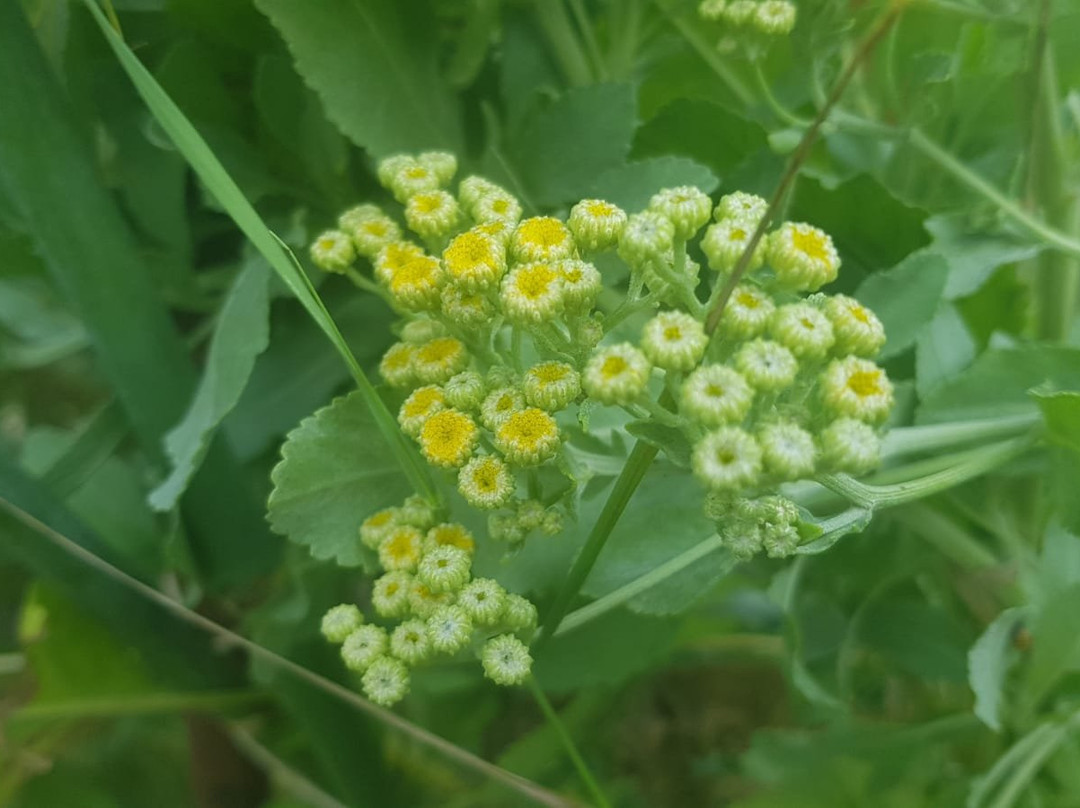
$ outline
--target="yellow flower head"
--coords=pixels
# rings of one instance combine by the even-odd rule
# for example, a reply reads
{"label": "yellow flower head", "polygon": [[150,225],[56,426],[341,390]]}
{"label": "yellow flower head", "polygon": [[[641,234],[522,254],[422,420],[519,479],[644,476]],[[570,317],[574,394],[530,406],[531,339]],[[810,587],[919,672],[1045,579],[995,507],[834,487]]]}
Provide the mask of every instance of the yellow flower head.
{"label": "yellow flower head", "polygon": [[468,362],[468,354],[463,343],[452,337],[438,337],[423,344],[416,350],[413,360],[413,367],[417,378],[421,383],[438,384],[445,382],[458,373],[464,370]]}
{"label": "yellow flower head", "polygon": [[335,230],[330,230],[319,235],[311,245],[310,254],[313,262],[320,268],[328,272],[342,272],[351,265],[355,257],[355,251],[351,240],[345,233]]}
{"label": "yellow flower head", "polygon": [[634,346],[627,342],[598,349],[589,360],[582,375],[584,389],[589,396],[605,404],[627,405],[635,400],[647,387],[652,367],[646,356]]}
{"label": "yellow flower head", "polygon": [[379,546],[378,550],[380,563],[387,571],[401,570],[408,571],[414,571],[422,555],[423,534],[417,528],[405,525],[397,527],[390,531]]}
{"label": "yellow flower head", "polygon": [[431,256],[424,256],[411,261],[397,271],[390,280],[389,289],[395,300],[405,307],[414,310],[429,310],[437,307],[439,300],[439,291],[444,282],[445,276],[439,261]]}
{"label": "yellow flower head", "polygon": [[579,375],[575,369],[566,363],[552,361],[538,364],[529,369],[522,380],[522,387],[526,400],[530,405],[550,411],[557,411],[564,408],[577,398],[581,391]]}
{"label": "yellow flower head", "polygon": [[536,261],[549,261],[572,257],[574,244],[571,232],[561,221],[552,217],[534,217],[522,221],[514,232],[511,242],[511,251],[516,259],[523,262]]}
{"label": "yellow flower head", "polygon": [[405,207],[405,217],[409,228],[425,239],[434,239],[444,237],[452,231],[459,220],[460,214],[457,202],[452,195],[444,191],[439,190],[416,194],[411,197]]}
{"label": "yellow flower head", "polygon": [[776,308],[775,303],[762,289],[752,284],[741,284],[736,287],[723,311],[720,328],[723,335],[732,339],[745,340],[761,335],[765,331]]}
{"label": "yellow flower head", "polygon": [[467,502],[474,507],[488,510],[498,508],[505,504],[513,494],[515,489],[514,478],[506,464],[496,456],[473,457],[461,470],[458,477],[458,489]]}
{"label": "yellow flower head", "polygon": [[451,285],[443,290],[441,301],[442,312],[448,321],[455,323],[468,328],[475,328],[491,321],[495,314],[495,307],[484,293],[477,291],[468,291],[456,285]]}
{"label": "yellow flower head", "polygon": [[603,287],[600,273],[593,264],[582,260],[569,259],[558,262],[557,267],[561,277],[562,295],[564,303],[569,310],[576,313],[586,312],[592,309]]}
{"label": "yellow flower head", "polygon": [[426,541],[428,547],[445,546],[451,546],[462,550],[472,555],[475,549],[475,541],[469,530],[462,525],[454,523],[443,523],[432,528],[427,532]]}
{"label": "yellow flower head", "polygon": [[832,361],[821,376],[822,398],[827,408],[836,415],[851,417],[871,423],[880,423],[888,416],[893,404],[893,387],[884,370],[869,360],[853,357]]}
{"label": "yellow flower head", "polygon": [[401,524],[400,519],[399,508],[388,508],[376,512],[363,521],[359,529],[361,542],[366,546],[372,549],[377,549],[380,544],[393,529]]}
{"label": "yellow flower head", "polygon": [[429,385],[417,389],[404,401],[399,410],[398,419],[403,431],[407,434],[414,437],[418,436],[423,425],[429,417],[446,408],[444,393],[440,387]]}
{"label": "yellow flower head", "polygon": [[505,252],[501,242],[474,229],[461,234],[453,239],[443,253],[443,261],[452,282],[467,290],[473,291],[493,288],[506,271]]}
{"label": "yellow flower head", "polygon": [[526,403],[523,394],[515,388],[510,386],[495,389],[486,396],[481,405],[481,420],[485,427],[493,431],[497,429],[509,415],[524,408]]}
{"label": "yellow flower head", "polygon": [[501,424],[495,434],[495,445],[511,463],[522,465],[536,465],[553,457],[560,445],[559,427],[553,417],[543,410],[536,408],[528,408],[512,414]]}
{"label": "yellow flower head", "polygon": [[516,198],[507,192],[500,190],[482,194],[469,209],[470,214],[477,222],[482,223],[502,222],[512,227],[517,224],[522,214],[522,207]]}
{"label": "yellow flower head", "polygon": [[563,295],[562,276],[556,266],[548,263],[531,263],[516,267],[504,280],[500,292],[500,300],[504,313],[512,322],[536,324],[553,319],[561,312],[563,305]]}
{"label": "yellow flower head", "polygon": [[[710,268],[720,273],[728,273],[733,270],[750,242],[757,225],[753,220],[739,218],[725,218],[710,226],[706,231],[699,245],[707,257]],[[762,265],[765,255],[763,244],[759,242],[752,255],[746,271],[753,272]]]}
{"label": "yellow flower head", "polygon": [[419,438],[422,453],[431,464],[443,467],[454,468],[462,466],[473,453],[479,438],[479,430],[470,416],[454,409],[445,409],[431,416],[422,426]]}
{"label": "yellow flower head", "polygon": [[775,273],[778,282],[788,289],[796,291],[812,291],[836,279],[840,265],[840,259],[831,239],[824,231],[807,224],[786,222],[770,235],[767,245],[767,258]]}
{"label": "yellow flower head", "polygon": [[613,204],[600,199],[585,199],[576,204],[571,210],[568,221],[568,225],[579,247],[588,251],[599,251],[611,248],[617,244],[621,233],[628,220],[626,212]]}
{"label": "yellow flower head", "polygon": [[379,252],[374,260],[374,272],[376,279],[387,286],[389,286],[395,274],[401,269],[416,259],[423,258],[425,254],[422,248],[410,242],[404,241],[395,241],[383,247]]}
{"label": "yellow flower head", "polygon": [[836,295],[826,298],[822,309],[832,324],[836,341],[833,349],[837,353],[871,357],[878,353],[885,342],[886,337],[884,327],[881,322],[873,312],[853,298],[843,295]]}

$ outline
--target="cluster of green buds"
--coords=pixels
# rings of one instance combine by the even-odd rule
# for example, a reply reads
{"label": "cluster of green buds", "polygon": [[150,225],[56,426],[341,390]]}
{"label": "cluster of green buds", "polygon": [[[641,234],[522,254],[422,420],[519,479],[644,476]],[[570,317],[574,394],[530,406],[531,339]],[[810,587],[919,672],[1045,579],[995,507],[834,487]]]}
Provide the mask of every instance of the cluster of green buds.
{"label": "cluster of green buds", "polygon": [[342,604],[329,609],[322,621],[322,632],[328,641],[341,644],[341,657],[347,668],[360,674],[363,691],[374,702],[388,706],[402,699],[409,690],[410,669],[442,656],[450,657],[471,651],[480,658],[485,675],[499,685],[519,685],[529,674],[532,662],[527,643],[537,626],[537,610],[528,599],[508,592],[494,580],[471,576],[475,539],[462,524],[437,522],[438,514],[423,498],[412,496],[399,506],[375,512],[359,528],[361,543],[377,553],[382,573],[373,583],[370,599],[374,612],[388,627],[367,622],[356,604]]}
{"label": "cluster of green buds", "polygon": [[698,7],[699,15],[705,20],[722,23],[734,31],[745,33],[754,32],[769,37],[787,36],[793,29],[796,21],[797,11],[795,4],[786,0],[714,0],[702,0]]}

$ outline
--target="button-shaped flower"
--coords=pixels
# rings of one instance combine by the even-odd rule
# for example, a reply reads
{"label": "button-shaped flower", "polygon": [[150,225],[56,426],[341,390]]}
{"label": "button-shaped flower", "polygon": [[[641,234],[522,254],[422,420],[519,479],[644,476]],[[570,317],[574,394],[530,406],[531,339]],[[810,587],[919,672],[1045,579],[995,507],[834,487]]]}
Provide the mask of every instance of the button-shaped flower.
{"label": "button-shaped flower", "polygon": [[452,283],[467,291],[476,291],[494,288],[507,270],[505,249],[499,241],[481,232],[475,228],[459,235],[450,242],[443,253],[443,263]]}
{"label": "button-shaped flower", "polygon": [[667,370],[685,372],[693,369],[702,359],[709,341],[701,323],[690,315],[684,312],[672,310],[659,313],[645,324],[642,332],[641,347],[645,355],[654,365]]}
{"label": "button-shaped flower", "polygon": [[313,242],[310,249],[310,256],[315,265],[327,272],[343,272],[351,266],[356,256],[355,249],[349,236],[337,230],[329,230],[320,234]]}
{"label": "button-shaped flower", "polygon": [[349,634],[344,641],[341,648],[341,656],[344,663],[350,670],[361,672],[367,669],[372,662],[384,653],[388,645],[388,639],[385,630],[377,626],[371,625],[362,625]]}
{"label": "button-shaped flower", "polygon": [[773,339],[787,347],[799,359],[818,360],[825,358],[835,342],[835,337],[831,322],[818,308],[808,303],[794,303],[781,306],[773,314],[769,322],[769,332]]}
{"label": "button-shaped flower", "polygon": [[584,370],[582,381],[586,393],[592,398],[605,404],[625,405],[631,403],[646,389],[651,373],[651,365],[646,355],[628,342],[598,349],[591,357]]}
{"label": "button-shaped flower", "polygon": [[762,452],[765,469],[782,480],[789,481],[803,479],[811,476],[815,468],[817,449],[812,435],[796,423],[789,421],[781,421],[765,425],[757,432],[757,439]]}
{"label": "button-shaped flower", "polygon": [[330,643],[343,643],[348,636],[363,624],[363,615],[355,604],[340,604],[333,607],[326,612],[321,620],[320,629],[322,634]]}
{"label": "button-shaped flower", "polygon": [[579,373],[571,366],[563,362],[551,361],[535,365],[526,372],[522,380],[522,388],[525,398],[529,405],[553,412],[562,410],[577,398],[581,390]]}
{"label": "button-shaped flower", "polygon": [[757,485],[762,471],[762,455],[760,447],[751,435],[738,427],[725,427],[708,434],[694,447],[692,458],[692,468],[699,480],[710,489],[718,491],[735,491]]}
{"label": "button-shaped flower", "polygon": [[585,199],[574,205],[568,219],[568,225],[578,245],[582,250],[594,252],[609,249],[618,243],[620,235],[628,220],[626,212],[612,203],[597,199]]}
{"label": "button-shaped flower", "polygon": [[387,708],[400,701],[408,692],[410,683],[408,669],[402,661],[388,656],[380,656],[371,663],[362,677],[362,685],[365,695],[372,701]]}
{"label": "button-shaped flower", "polygon": [[822,401],[834,415],[852,417],[871,423],[880,423],[886,419],[893,405],[893,386],[883,370],[871,361],[855,357],[832,361],[821,376]]}
{"label": "button-shaped flower", "polygon": [[511,252],[517,261],[524,262],[541,262],[554,261],[572,257],[574,249],[573,237],[566,225],[556,218],[544,216],[526,219],[520,222],[510,240]]}
{"label": "button-shaped flower", "polygon": [[798,361],[792,352],[782,345],[770,340],[756,339],[746,343],[739,349],[734,358],[735,367],[754,389],[762,393],[774,393],[786,388],[794,382],[799,368]]}
{"label": "button-shaped flower", "polygon": [[527,647],[513,635],[501,635],[488,641],[481,652],[481,660],[485,676],[497,684],[504,686],[518,685],[525,681],[531,671],[532,659]]}
{"label": "button-shaped flower", "polygon": [[737,340],[751,339],[764,333],[776,308],[772,299],[761,288],[751,284],[739,284],[733,291],[724,308],[720,322],[720,331],[726,337]]}
{"label": "button-shaped flower", "polygon": [[416,578],[434,592],[455,592],[467,583],[470,577],[471,558],[469,553],[462,549],[449,545],[441,545],[430,549],[425,552],[418,566]]}
{"label": "button-shaped flower", "polygon": [[460,471],[458,478],[458,490],[469,504],[473,507],[486,510],[495,509],[504,505],[513,494],[515,486],[513,476],[505,462],[494,456],[484,456],[471,459]]}
{"label": "button-shaped flower", "polygon": [[691,186],[679,186],[679,187],[663,189],[651,197],[648,209],[667,217],[674,224],[676,237],[685,240],[690,238],[709,220],[712,207],[711,198],[697,187]]}
{"label": "button-shaped flower", "polygon": [[469,415],[454,409],[445,409],[431,416],[422,426],[419,437],[421,452],[430,464],[446,468],[458,468],[465,464],[472,455],[479,439],[479,430]]}
{"label": "button-shaped flower", "polygon": [[528,408],[513,413],[501,423],[495,433],[494,440],[496,447],[510,463],[525,466],[537,465],[551,459],[558,450],[561,442],[557,423],[549,413],[538,408]]}
{"label": "button-shaped flower", "polygon": [[427,342],[417,348],[413,356],[413,370],[417,380],[424,384],[438,384],[448,380],[465,369],[469,359],[467,351],[463,343],[454,337],[438,337]]}
{"label": "button-shaped flower", "polygon": [[880,351],[885,342],[886,336],[884,327],[874,312],[854,299],[845,295],[833,295],[824,300],[823,309],[832,324],[836,340],[833,351],[840,354],[852,354],[865,357],[873,357]]}
{"label": "button-shaped flower", "polygon": [[378,547],[379,562],[386,571],[401,570],[411,572],[415,570],[422,554],[423,533],[419,529],[409,525],[404,525],[393,529]]}
{"label": "button-shaped flower", "polygon": [[754,397],[754,390],[737,370],[717,364],[699,367],[684,382],[681,390],[680,411],[697,422],[709,428],[741,422],[751,407]]}
{"label": "button-shaped flower", "polygon": [[535,325],[553,320],[560,314],[564,306],[562,276],[555,263],[535,262],[516,267],[503,280],[500,291],[500,301],[503,312],[511,322]]}
{"label": "button-shaped flower", "polygon": [[770,235],[767,241],[767,259],[774,271],[777,279],[785,288],[796,291],[813,291],[836,279],[840,264],[840,259],[831,239],[825,232],[808,224],[786,222]]}

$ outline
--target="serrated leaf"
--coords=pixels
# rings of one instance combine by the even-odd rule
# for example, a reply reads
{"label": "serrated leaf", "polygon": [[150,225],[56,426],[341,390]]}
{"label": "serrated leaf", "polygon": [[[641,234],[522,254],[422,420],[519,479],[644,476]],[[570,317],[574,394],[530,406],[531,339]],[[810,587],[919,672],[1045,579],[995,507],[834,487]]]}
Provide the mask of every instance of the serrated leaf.
{"label": "serrated leaf", "polygon": [[950,304],[942,304],[933,318],[916,337],[916,389],[920,399],[924,399],[949,379],[953,378],[969,366],[976,356],[977,348],[975,341],[955,306]]}
{"label": "serrated leaf", "polygon": [[305,420],[288,435],[282,449],[282,459],[270,474],[274,487],[269,499],[269,517],[272,528],[297,543],[308,547],[314,557],[325,560],[332,559],[344,566],[361,566],[364,558],[357,531],[361,522],[374,511],[392,505],[409,494],[411,490],[390,449],[381,436],[361,393],[355,392],[333,402]]}
{"label": "serrated leaf", "polygon": [[427,148],[445,148],[459,152],[462,139],[459,105],[442,81],[433,29],[426,13],[412,14],[407,4],[386,0],[309,0],[301,4],[287,0],[258,0],[256,5],[280,31],[296,61],[297,70],[320,97],[330,118],[351,140],[377,157]]}
{"label": "serrated leaf", "polygon": [[972,646],[968,654],[968,682],[975,696],[974,714],[985,724],[996,731],[1002,731],[1001,710],[1004,697],[1004,687],[1010,664],[1010,652],[1014,632],[1024,619],[1025,613],[1023,609],[1014,608],[1002,612],[987,628]]}
{"label": "serrated leaf", "polygon": [[1080,665],[1080,635],[1076,630],[1076,616],[1080,609],[1080,583],[1075,583],[1049,596],[1032,623],[1033,647],[1031,658],[1023,688],[1025,701],[1029,709],[1034,709],[1067,671],[1074,670]]}
{"label": "serrated leaf", "polygon": [[897,355],[912,345],[923,329],[935,316],[948,277],[948,267],[943,258],[929,254],[917,254],[906,259],[891,269],[870,275],[859,287],[855,296],[874,311],[885,326],[887,341],[881,353],[882,359]]}
{"label": "serrated leaf", "polygon": [[633,162],[610,169],[598,178],[589,194],[607,200],[632,212],[644,209],[652,196],[660,189],[685,185],[697,186],[708,194],[717,188],[719,180],[707,167],[684,157],[665,156]]}

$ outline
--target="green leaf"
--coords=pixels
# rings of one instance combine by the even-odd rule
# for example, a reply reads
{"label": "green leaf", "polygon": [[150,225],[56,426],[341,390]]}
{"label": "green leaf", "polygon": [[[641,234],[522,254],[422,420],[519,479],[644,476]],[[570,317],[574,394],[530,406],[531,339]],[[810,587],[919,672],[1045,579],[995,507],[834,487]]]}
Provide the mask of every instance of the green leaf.
{"label": "green leaf", "polygon": [[684,433],[679,429],[657,423],[653,421],[632,421],[626,425],[626,432],[660,449],[671,462],[682,468],[690,468],[692,448]]}
{"label": "green leaf", "polygon": [[881,354],[882,360],[897,355],[912,345],[935,315],[948,276],[948,267],[942,258],[932,255],[920,254],[910,257],[891,269],[870,275],[859,287],[855,296],[874,311],[885,326],[887,340]]}
{"label": "green leaf", "polygon": [[956,376],[969,366],[975,357],[977,349],[975,341],[955,306],[948,304],[942,304],[933,318],[917,336],[915,357],[916,367],[915,383],[919,398],[924,400],[946,381]]}
{"label": "green leaf", "polygon": [[309,548],[315,559],[332,559],[344,566],[358,566],[365,561],[358,535],[359,524],[373,512],[396,503],[411,492],[408,482],[395,462],[392,452],[381,437],[361,393],[355,392],[333,402],[302,422],[287,438],[282,448],[282,460],[271,473],[274,489],[269,500],[269,519],[274,530]]}
{"label": "green leaf", "polygon": [[718,187],[719,179],[706,167],[686,158],[671,156],[665,156],[632,162],[610,169],[600,176],[589,193],[593,196],[607,200],[631,212],[636,212],[647,207],[650,199],[658,190],[683,185],[697,186],[709,194]]}
{"label": "green leaf", "polygon": [[1002,707],[1005,697],[1006,678],[1012,662],[1013,637],[1016,630],[1025,621],[1026,609],[1014,608],[1004,611],[991,623],[972,646],[968,654],[968,682],[975,696],[974,713],[986,725],[998,732],[1002,729]]}
{"label": "green leaf", "polygon": [[1067,449],[1080,453],[1080,392],[1051,392],[1049,393],[1033,392],[1033,396],[1042,412],[1047,428],[1047,436],[1049,440]]}
{"label": "green leaf", "polygon": [[1052,389],[1080,389],[1080,350],[1056,346],[1031,345],[1018,348],[992,349],[985,352],[964,372],[941,385],[918,409],[916,420],[920,423],[937,423],[956,420],[970,420],[1035,412],[1037,405],[1028,391],[1041,386],[1048,386]]}
{"label": "green leaf", "polygon": [[949,277],[944,292],[945,299],[952,300],[973,294],[987,282],[998,267],[1032,258],[1039,253],[1041,248],[1008,235],[972,231],[967,213],[954,216],[932,216],[925,221],[926,229],[933,235],[933,241],[927,250],[944,258],[949,265]]}
{"label": "green leaf", "polygon": [[457,101],[447,89],[440,70],[435,32],[427,5],[417,8],[390,0],[312,0],[300,4],[286,0],[257,0],[256,6],[269,17],[288,45],[300,74],[321,98],[328,116],[352,141],[377,157],[435,147],[461,152],[462,138],[460,112]]}
{"label": "green leaf", "polygon": [[966,680],[965,649],[970,645],[962,626],[947,612],[940,608],[919,602],[879,600],[869,606],[860,625],[862,629],[860,639],[863,645],[879,652],[893,665],[923,679],[962,682]]}
{"label": "green leaf", "polygon": [[252,371],[256,357],[266,349],[269,341],[269,270],[260,259],[248,263],[240,273],[223,304],[210,345],[205,369],[194,397],[184,418],[166,437],[166,448],[173,464],[171,473],[149,496],[150,505],[161,512],[172,509],[202,461],[216,427],[237,403]]}
{"label": "green leaf", "polygon": [[1023,687],[1024,704],[1032,711],[1067,671],[1074,670],[1080,665],[1080,634],[1076,630],[1076,616],[1080,611],[1080,583],[1075,583],[1049,596],[1032,623],[1033,649]]}
{"label": "green leaf", "polygon": [[571,90],[550,104],[536,108],[524,119],[506,145],[506,153],[525,186],[531,201],[540,206],[554,206],[574,202],[589,194],[603,173],[624,163],[628,154],[635,124],[635,101],[633,87],[628,84],[600,84]]}

